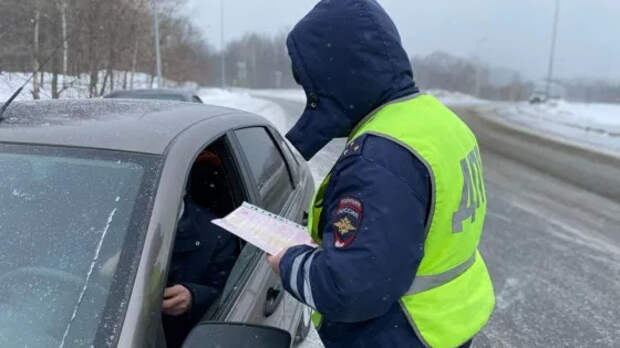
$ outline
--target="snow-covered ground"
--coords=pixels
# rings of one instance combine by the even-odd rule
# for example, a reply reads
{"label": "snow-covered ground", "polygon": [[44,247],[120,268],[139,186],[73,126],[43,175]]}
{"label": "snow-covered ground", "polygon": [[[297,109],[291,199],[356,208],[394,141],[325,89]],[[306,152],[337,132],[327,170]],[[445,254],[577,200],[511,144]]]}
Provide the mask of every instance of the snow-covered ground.
{"label": "snow-covered ground", "polygon": [[543,121],[549,121],[558,123],[569,126],[577,127],[603,134],[616,135],[620,135],[620,104],[599,104],[595,103],[591,104],[573,103],[561,101],[551,103],[532,105],[525,103],[520,103],[506,109],[507,112],[521,115],[527,118],[531,118]]}
{"label": "snow-covered ground", "polygon": [[289,126],[287,123],[285,114],[283,109],[275,103],[262,99],[251,96],[246,90],[226,90],[215,88],[204,88],[197,91],[198,96],[202,99],[204,103],[209,104],[234,108],[260,115],[269,120],[281,133],[285,133]]}
{"label": "snow-covered ground", "polygon": [[[456,105],[454,104],[463,105],[467,104],[469,105],[489,103],[486,101],[463,93],[440,90],[427,90],[422,92],[424,93],[432,95],[446,104]],[[306,97],[303,90],[299,89],[262,89],[260,90],[250,90],[248,91],[251,95],[260,97],[275,98],[297,102],[306,102]]]}
{"label": "snow-covered ground", "polygon": [[275,98],[296,102],[305,103],[306,101],[306,97],[305,92],[301,89],[258,89],[256,90],[247,90],[254,96],[260,97]]}
{"label": "snow-covered ground", "polygon": [[492,106],[492,114],[496,116],[541,132],[555,135],[570,141],[615,151],[620,153],[620,104],[594,104],[572,103],[564,101],[556,101],[548,103],[532,105],[528,103],[503,103]]}
{"label": "snow-covered ground", "polygon": [[[60,97],[64,99],[89,98],[89,75],[75,76],[66,76],[59,75],[58,85],[60,90],[65,83],[68,87],[61,93]],[[4,72],[0,74],[0,103],[6,100],[26,81],[31,78],[31,73],[10,73]],[[137,89],[154,87],[154,80],[152,76],[144,73],[135,73],[133,80],[133,88]],[[52,95],[51,91],[52,73],[44,73],[40,93],[40,99],[51,99]],[[125,81],[125,76],[127,78],[126,85],[129,89],[131,78],[131,73],[119,71],[113,72],[115,83],[114,89],[122,89]],[[98,78],[97,91],[103,90],[105,94],[112,91],[110,80],[108,79],[104,88],[103,84],[105,79],[106,72],[101,71]],[[32,100],[32,81],[30,81],[16,100]],[[164,85],[176,88],[183,88],[194,89],[197,87],[193,84],[181,84],[171,81],[164,81]]]}
{"label": "snow-covered ground", "polygon": [[473,96],[465,94],[459,92],[455,92],[442,90],[425,90],[424,93],[432,95],[438,99],[443,103],[449,105],[469,105],[486,104],[490,102],[487,100],[479,99]]}

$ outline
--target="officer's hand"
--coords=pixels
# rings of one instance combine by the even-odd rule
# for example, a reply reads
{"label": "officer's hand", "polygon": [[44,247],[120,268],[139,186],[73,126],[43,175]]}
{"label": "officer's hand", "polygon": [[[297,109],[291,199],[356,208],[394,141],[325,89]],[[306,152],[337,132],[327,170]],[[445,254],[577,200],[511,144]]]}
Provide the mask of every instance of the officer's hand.
{"label": "officer's hand", "polygon": [[192,298],[191,293],[188,289],[181,285],[174,285],[174,286],[166,288],[164,294],[164,299],[162,307],[162,313],[173,316],[177,316],[181,315],[185,313],[190,309],[192,302]]}
{"label": "officer's hand", "polygon": [[269,264],[274,272],[278,275],[280,275],[280,271],[279,267],[281,259],[288,249],[283,249],[283,250],[279,252],[276,256],[268,255],[267,258]]}

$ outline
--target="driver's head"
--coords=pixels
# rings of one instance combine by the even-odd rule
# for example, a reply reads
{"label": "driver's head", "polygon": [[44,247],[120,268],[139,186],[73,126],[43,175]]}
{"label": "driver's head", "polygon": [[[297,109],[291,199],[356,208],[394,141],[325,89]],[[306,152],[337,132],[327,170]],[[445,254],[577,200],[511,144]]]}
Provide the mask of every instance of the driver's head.
{"label": "driver's head", "polygon": [[209,150],[204,150],[197,158],[190,173],[190,177],[188,187],[188,191],[193,200],[204,207],[214,209],[214,205],[217,197],[218,183],[221,182],[222,170],[222,163],[220,157],[215,153]]}

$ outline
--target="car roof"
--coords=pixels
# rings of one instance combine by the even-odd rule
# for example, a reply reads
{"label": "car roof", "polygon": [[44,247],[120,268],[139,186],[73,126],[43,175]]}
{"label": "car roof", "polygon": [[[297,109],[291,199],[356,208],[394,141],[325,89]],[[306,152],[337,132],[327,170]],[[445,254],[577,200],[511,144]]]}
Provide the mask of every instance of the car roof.
{"label": "car roof", "polygon": [[225,116],[234,117],[239,116],[239,126],[254,124],[265,124],[265,120],[258,116],[233,109],[203,104],[169,101],[146,100],[104,99],[92,99],[90,100],[68,100],[15,102],[5,111],[4,120],[0,121],[0,142],[95,148],[156,154],[164,154],[168,145],[185,130],[203,121],[213,120]]}
{"label": "car roof", "polygon": [[115,91],[103,97],[106,98],[127,98],[145,96],[150,96],[154,97],[161,96],[177,96],[182,98],[187,101],[192,101],[192,98],[197,95],[191,91],[187,90],[179,89],[135,89],[133,90],[121,90]]}

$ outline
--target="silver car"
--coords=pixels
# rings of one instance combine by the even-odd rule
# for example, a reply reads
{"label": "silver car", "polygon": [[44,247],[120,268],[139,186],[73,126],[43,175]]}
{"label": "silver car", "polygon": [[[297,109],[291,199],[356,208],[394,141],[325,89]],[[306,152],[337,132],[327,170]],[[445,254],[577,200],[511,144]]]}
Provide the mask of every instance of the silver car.
{"label": "silver car", "polygon": [[203,103],[199,96],[189,90],[177,89],[137,89],[133,90],[121,90],[115,91],[103,97],[109,99],[150,99],[174,101],[179,101],[199,103]]}
{"label": "silver car", "polygon": [[[226,213],[246,201],[301,223],[314,188],[307,165],[287,144],[273,127],[262,117],[236,110],[196,104],[162,101],[93,100],[85,101],[25,102],[12,104],[0,122],[0,313],[0,347],[165,347],[161,318],[162,297],[188,175],[197,156],[205,150],[215,152],[222,162],[225,190],[211,199]],[[278,277],[270,270],[263,252],[245,243],[229,277],[223,293],[184,343],[186,347],[288,346],[304,338],[310,326],[309,310],[284,292]]]}

